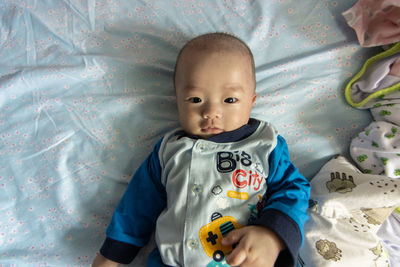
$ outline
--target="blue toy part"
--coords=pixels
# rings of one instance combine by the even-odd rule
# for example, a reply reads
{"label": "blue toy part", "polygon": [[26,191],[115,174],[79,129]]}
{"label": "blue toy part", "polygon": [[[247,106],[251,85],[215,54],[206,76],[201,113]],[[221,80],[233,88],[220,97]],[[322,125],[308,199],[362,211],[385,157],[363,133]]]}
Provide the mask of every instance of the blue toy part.
{"label": "blue toy part", "polygon": [[212,261],[205,267],[229,267],[230,265],[224,260],[220,262],[217,262],[213,260],[214,261]]}

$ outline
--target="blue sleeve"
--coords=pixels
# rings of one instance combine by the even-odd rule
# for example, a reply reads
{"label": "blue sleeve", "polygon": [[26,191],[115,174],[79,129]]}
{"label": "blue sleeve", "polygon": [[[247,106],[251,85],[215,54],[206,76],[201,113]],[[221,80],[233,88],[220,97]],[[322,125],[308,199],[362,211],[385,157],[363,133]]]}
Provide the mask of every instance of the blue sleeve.
{"label": "blue sleeve", "polygon": [[254,224],[261,225],[269,228],[278,234],[286,245],[287,249],[282,252],[278,258],[275,266],[285,266],[294,264],[303,241],[303,226],[308,217],[307,213],[310,191],[310,185],[306,178],[300,174],[296,167],[291,163],[288,148],[285,139],[278,134],[276,147],[269,156],[269,163],[270,167],[267,182],[267,191],[263,199],[263,208],[259,217]]}
{"label": "blue sleeve", "polygon": [[117,262],[126,264],[132,261],[138,252],[149,240],[155,228],[157,219],[159,215],[166,206],[166,192],[165,188],[161,182],[161,168],[158,154],[162,140],[162,138],[156,145],[153,151],[137,170],[131,180],[118,206],[106,231],[107,238],[100,251],[103,256],[109,259]]}

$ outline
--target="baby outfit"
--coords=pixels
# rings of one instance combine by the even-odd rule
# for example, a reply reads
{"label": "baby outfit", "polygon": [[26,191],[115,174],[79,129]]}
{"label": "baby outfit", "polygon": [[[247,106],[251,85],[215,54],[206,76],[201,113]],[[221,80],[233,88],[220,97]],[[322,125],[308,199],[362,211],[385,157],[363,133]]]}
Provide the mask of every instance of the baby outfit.
{"label": "baby outfit", "polygon": [[358,165],[365,173],[382,174],[392,178],[400,178],[400,76],[395,76],[390,74],[390,69],[395,59],[400,57],[400,43],[397,43],[388,50],[369,59],[361,70],[347,85],[345,91],[346,99],[352,106],[370,110],[374,120],[365,130],[356,136],[352,141],[350,147],[350,152],[352,157]]}
{"label": "baby outfit", "polygon": [[361,46],[367,47],[387,45],[392,45],[389,49],[378,54],[367,60],[360,71],[354,76],[345,88],[345,96],[348,103],[354,107],[363,109],[370,108],[374,121],[352,141],[350,148],[351,156],[365,173],[384,174],[392,178],[400,178],[400,69],[400,2],[389,0],[359,0],[353,7],[342,13],[349,26],[354,29]]}
{"label": "baby outfit", "polygon": [[[236,130],[214,136],[206,140],[195,136],[190,136],[180,129],[169,132],[158,142],[153,151],[133,176],[106,232],[107,237],[100,252],[108,259],[122,263],[129,263],[147,242],[155,228],[155,237],[158,251],[152,253],[147,266],[220,266],[225,263],[225,256],[232,251],[232,247],[223,246],[221,240],[231,231],[250,224],[268,227],[280,236],[287,247],[279,256],[276,264],[286,266],[295,262],[303,239],[303,225],[306,220],[310,186],[308,182],[298,171],[290,161],[286,142],[269,123],[251,119],[248,124]],[[163,265],[160,260],[153,257],[162,257]]]}

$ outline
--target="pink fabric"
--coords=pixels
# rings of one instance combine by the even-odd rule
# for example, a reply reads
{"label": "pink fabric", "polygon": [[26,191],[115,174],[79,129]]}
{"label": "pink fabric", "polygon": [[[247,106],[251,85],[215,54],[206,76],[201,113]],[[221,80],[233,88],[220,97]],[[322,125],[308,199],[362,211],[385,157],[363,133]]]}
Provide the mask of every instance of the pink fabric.
{"label": "pink fabric", "polygon": [[389,74],[391,75],[400,77],[400,57],[392,64]]}
{"label": "pink fabric", "polygon": [[[366,47],[378,46],[392,44],[400,41],[400,0],[359,0],[353,7],[342,13],[348,25],[354,29],[357,35],[360,45]],[[400,56],[391,67],[389,75],[400,76]]]}
{"label": "pink fabric", "polygon": [[400,0],[359,0],[353,7],[343,13],[342,13],[349,26],[353,28],[356,32],[360,45],[365,47],[378,46],[395,43],[400,41]]}

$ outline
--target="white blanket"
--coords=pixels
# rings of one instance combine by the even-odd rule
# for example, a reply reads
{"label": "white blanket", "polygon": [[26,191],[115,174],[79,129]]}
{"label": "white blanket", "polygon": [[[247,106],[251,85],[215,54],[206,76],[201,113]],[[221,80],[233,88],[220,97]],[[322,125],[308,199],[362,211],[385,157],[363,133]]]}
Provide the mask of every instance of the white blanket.
{"label": "white blanket", "polygon": [[381,175],[363,174],[343,157],[339,156],[329,161],[311,181],[311,203],[309,211],[310,219],[305,226],[305,241],[300,256],[303,266],[325,267],[330,266],[389,266],[389,259],[377,234],[380,227],[396,206],[400,205],[400,180]]}

